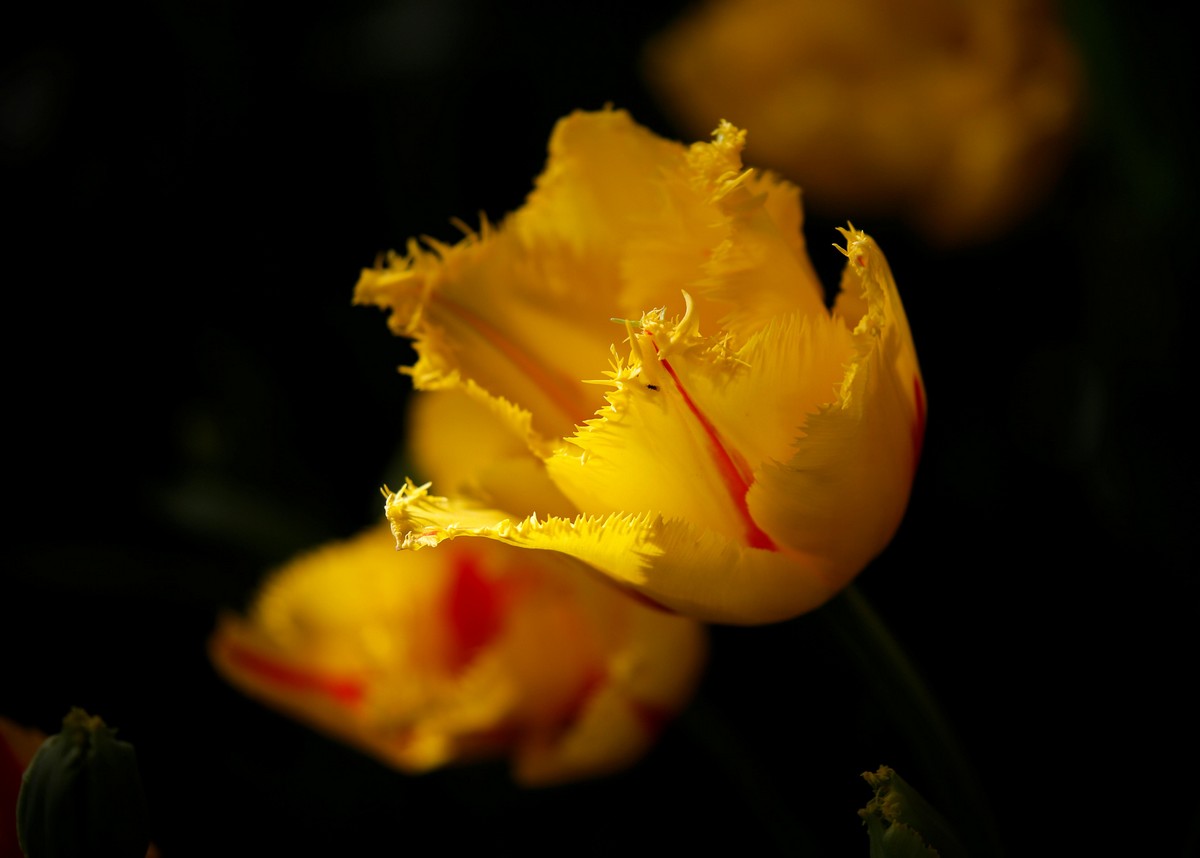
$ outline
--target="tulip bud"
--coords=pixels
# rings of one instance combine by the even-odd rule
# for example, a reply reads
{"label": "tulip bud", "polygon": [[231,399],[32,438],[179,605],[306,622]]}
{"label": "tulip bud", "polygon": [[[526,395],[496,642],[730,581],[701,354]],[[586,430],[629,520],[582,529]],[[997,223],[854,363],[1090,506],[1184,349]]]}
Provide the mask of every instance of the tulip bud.
{"label": "tulip bud", "polygon": [[146,804],[133,745],[115,738],[115,730],[107,727],[99,716],[90,716],[81,708],[74,708],[64,717],[62,731],[44,740],[24,773],[17,805],[17,828],[19,841],[26,858],[59,858],[63,856],[89,856],[93,858],[142,858],[148,850],[149,842]]}
{"label": "tulip bud", "polygon": [[874,788],[874,797],[865,808],[858,811],[868,830],[873,858],[965,858],[966,853],[953,830],[939,812],[893,770],[882,765],[875,773],[865,772],[862,776]]}

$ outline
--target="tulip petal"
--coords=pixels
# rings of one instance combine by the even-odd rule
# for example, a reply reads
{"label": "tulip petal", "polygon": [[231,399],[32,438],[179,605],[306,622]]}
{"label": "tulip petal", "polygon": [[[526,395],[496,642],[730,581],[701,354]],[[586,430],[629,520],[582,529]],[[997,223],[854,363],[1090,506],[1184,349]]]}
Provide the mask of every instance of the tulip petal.
{"label": "tulip petal", "polygon": [[606,405],[546,462],[549,475],[581,513],[596,515],[606,511],[652,509],[669,518],[681,518],[758,548],[772,545],[748,511],[745,498],[760,465],[790,459],[796,438],[809,416],[834,398],[846,364],[854,355],[854,342],[845,327],[825,314],[815,318],[788,316],[777,319],[736,350],[729,336],[702,337],[690,297],[685,294],[687,310],[681,320],[666,324],[660,312],[646,314],[630,336],[634,346],[628,362],[615,358]]}
{"label": "tulip petal", "polygon": [[393,253],[360,275],[354,301],[389,310],[392,331],[412,339],[419,359],[408,371],[417,390],[463,389],[509,419],[536,453],[546,454],[548,441],[566,436],[600,404],[584,382],[620,332],[609,321],[678,300],[680,288],[690,288],[704,313],[741,338],[751,335],[780,313],[825,314],[823,292],[803,246],[797,188],[772,176],[743,169],[740,157],[746,134],[723,122],[710,142],[684,147],[640,128],[623,110],[569,115],[554,127],[548,161],[524,207],[508,216],[497,229],[486,224],[453,247],[427,238],[425,247],[412,240],[405,255]]}
{"label": "tulip petal", "polygon": [[420,466],[419,476],[447,489],[452,494],[468,498],[485,506],[518,510],[538,510],[546,514],[568,515],[578,511],[550,480],[541,459],[530,452],[521,429],[491,408],[492,402],[457,391],[417,392],[411,397],[408,409],[408,457]]}
{"label": "tulip petal", "polygon": [[[497,635],[495,622],[479,624],[480,595],[450,585],[439,567],[446,563],[461,573],[463,556],[412,558],[400,569],[388,528],[384,524],[343,543],[330,544],[296,559],[279,575],[270,579],[257,599],[251,617],[223,616],[210,642],[210,656],[221,674],[244,692],[298,719],[409,772],[420,772],[484,749],[493,741],[487,734],[512,711],[517,694],[495,654],[479,649],[486,642],[480,634]],[[478,586],[490,586],[469,571]],[[479,653],[470,659],[468,648]]]}
{"label": "tulip petal", "polygon": [[518,748],[514,765],[514,777],[520,783],[532,786],[545,786],[578,779],[582,773],[592,776],[622,770],[645,754],[656,738],[658,732],[648,729],[635,704],[625,698],[618,688],[606,686],[590,695],[571,727],[565,734],[546,737],[540,736]]}
{"label": "tulip petal", "polygon": [[[540,738],[518,749],[513,776],[522,784],[543,785],[573,780],[583,775],[617,771],[643,755],[678,710],[681,702],[691,698],[708,654],[706,629],[700,624],[657,610],[623,611],[619,625],[610,618],[596,618],[595,628],[617,633],[605,645],[606,656],[603,671],[586,691],[566,730],[546,741]],[[672,660],[654,656],[662,651],[674,654]],[[544,654],[547,648],[539,644],[537,652]]]}
{"label": "tulip petal", "polygon": [[[573,273],[579,289],[592,280],[616,299],[608,315],[635,313],[676,297],[680,288],[689,288],[701,302],[714,301],[738,332],[755,330],[778,311],[823,311],[824,294],[805,251],[797,187],[774,176],[745,168],[741,160],[747,133],[721,121],[711,140],[685,146],[662,139],[635,123],[626,111],[609,109],[596,112],[575,112],[558,123],[551,137],[547,164],[525,206],[507,219],[502,227],[517,234],[524,245],[554,254],[569,246],[575,265],[588,267]],[[704,305],[705,314],[720,317]]]}
{"label": "tulip petal", "polygon": [[[687,702],[702,669],[707,649],[702,625],[646,606],[580,569],[575,561],[551,552],[530,555],[484,540],[458,543],[438,551],[397,554],[389,525],[382,523],[349,540],[330,544],[295,559],[267,581],[246,618],[224,615],[209,643],[213,663],[226,679],[252,697],[407,772],[418,773],[456,761],[511,754],[517,779],[529,784],[556,782],[610,772],[645,752],[656,732],[644,717],[647,712],[673,716]],[[602,700],[643,717],[640,724],[627,718],[608,733],[594,723],[593,708]]]}
{"label": "tulip petal", "polygon": [[829,577],[846,583],[888,544],[904,514],[921,445],[925,416],[924,388],[908,323],[887,261],[869,236],[846,229],[848,262],[836,311],[858,321],[853,333],[857,354],[848,364],[836,400],[809,419],[789,461],[764,466],[746,500],[755,519],[779,544],[821,559]]}
{"label": "tulip petal", "polygon": [[474,397],[499,401],[498,410],[515,411],[510,417],[526,426],[534,447],[539,437],[558,437],[594,408],[591,391],[581,382],[586,368],[580,344],[590,343],[602,353],[611,341],[611,327],[604,324],[612,309],[593,297],[604,293],[596,283],[576,282],[569,291],[563,284],[579,271],[564,272],[561,255],[532,253],[509,231],[495,232],[485,225],[480,235],[470,235],[454,247],[433,243],[430,251],[411,241],[406,258],[392,253],[385,263],[362,273],[355,292],[356,303],[373,303],[392,312],[388,323],[396,333],[413,338],[418,360],[408,371],[417,390],[463,389]]}
{"label": "tulip petal", "polygon": [[674,611],[703,621],[734,624],[757,624],[784,620],[819,606],[838,591],[826,574],[821,563],[799,552],[756,549],[717,533],[677,519],[667,520],[655,513],[578,516],[573,519],[531,516],[517,521],[502,511],[479,508],[428,493],[429,487],[409,484],[387,497],[386,510],[400,549],[428,549],[458,537],[481,537],[524,548],[550,550],[574,557],[610,577],[614,582]]}
{"label": "tulip petal", "polygon": [[772,174],[744,168],[741,158],[747,133],[721,121],[710,142],[694,143],[672,169],[660,169],[662,196],[655,209],[648,208],[622,251],[622,307],[638,310],[674,301],[681,287],[694,295],[704,316],[719,321],[722,328],[743,339],[781,313],[825,314],[824,292],[806,253],[798,188]]}
{"label": "tulip petal", "polygon": [[626,112],[607,110],[594,113],[577,112],[558,122],[551,138],[547,163],[524,207],[508,216],[497,230],[484,224],[479,235],[470,234],[454,247],[427,239],[428,250],[410,241],[406,255],[391,253],[372,270],[363,271],[355,290],[355,302],[375,304],[391,311],[390,326],[398,334],[414,338],[419,361],[409,370],[417,389],[443,389],[472,383],[471,395],[498,398],[531,415],[534,449],[542,438],[560,438],[595,409],[594,392],[584,384],[594,355],[605,355],[614,337],[610,318],[627,313],[614,293],[620,282],[620,254],[612,251],[638,232],[642,218],[659,207],[659,174],[683,162],[683,146],[660,138],[633,122]]}
{"label": "tulip petal", "polygon": [[557,550],[567,540],[573,548],[562,552],[588,563],[625,583],[637,585],[646,583],[643,569],[649,557],[660,552],[649,538],[650,530],[657,517],[651,514],[613,514],[606,516],[546,517],[539,519],[537,512],[516,521],[508,512],[481,507],[461,499],[451,499],[429,494],[430,483],[418,486],[410,481],[397,492],[386,491],[385,510],[399,549],[433,548],[446,540],[464,536],[480,536],[521,547]]}

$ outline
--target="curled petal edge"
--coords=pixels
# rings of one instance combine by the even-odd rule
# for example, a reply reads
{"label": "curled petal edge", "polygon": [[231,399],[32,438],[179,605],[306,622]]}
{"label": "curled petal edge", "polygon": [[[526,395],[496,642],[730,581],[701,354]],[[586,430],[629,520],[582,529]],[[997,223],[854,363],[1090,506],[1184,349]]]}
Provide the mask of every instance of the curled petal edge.
{"label": "curled petal edge", "polygon": [[790,549],[821,558],[828,576],[844,585],[887,546],[905,513],[923,440],[926,408],[924,386],[907,318],[889,266],[872,239],[852,227],[842,231],[848,245],[840,249],[848,258],[835,314],[855,325],[852,334],[856,352],[832,401],[808,419],[792,459],[763,467],[746,497],[750,512],[768,534]]}
{"label": "curled petal edge", "polygon": [[707,622],[735,625],[755,625],[782,621],[817,608],[838,592],[839,583],[829,578],[818,559],[795,551],[773,551],[751,548],[709,530],[652,512],[538,518],[536,512],[519,521],[503,511],[474,507],[429,494],[430,483],[418,486],[409,481],[399,492],[386,491],[385,510],[399,549],[420,550],[458,537],[482,537],[522,548],[556,551],[586,563],[618,584],[671,611]]}

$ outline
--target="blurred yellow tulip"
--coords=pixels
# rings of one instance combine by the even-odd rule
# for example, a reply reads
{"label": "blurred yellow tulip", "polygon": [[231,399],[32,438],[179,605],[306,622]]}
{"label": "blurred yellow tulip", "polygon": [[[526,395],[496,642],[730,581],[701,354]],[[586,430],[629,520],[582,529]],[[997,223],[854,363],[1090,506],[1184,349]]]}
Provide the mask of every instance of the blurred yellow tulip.
{"label": "blurred yellow tulip", "polygon": [[1014,225],[1044,199],[1062,171],[1075,140],[1083,110],[1083,65],[1051,3],[1044,0],[857,0],[710,0],[695,5],[645,46],[645,78],[666,109],[687,133],[703,133],[722,117],[754,130],[749,157],[801,184],[809,207],[835,217],[889,216],[904,219],[935,243],[960,244],[992,238]]}
{"label": "blurred yellow tulip", "polygon": [[429,548],[458,537],[478,537],[574,557],[662,606],[705,621],[753,624],[787,619],[825,603],[887,545],[905,512],[926,419],[924,389],[907,320],[886,261],[872,239],[855,229],[843,230],[847,263],[840,294],[830,311],[805,249],[797,188],[741,165],[745,133],[723,122],[710,142],[688,147],[659,138],[618,110],[575,113],[559,122],[551,137],[549,160],[526,204],[496,228],[485,226],[456,245],[409,243],[407,255],[393,254],[360,276],[355,300],[389,309],[392,330],[415,340],[418,362],[407,370],[417,389],[474,403],[475,413],[448,411],[414,435],[418,462],[441,463],[432,480],[455,496],[441,497],[412,481],[388,496],[386,510],[401,548]]}
{"label": "blurred yellow tulip", "polygon": [[514,778],[525,785],[545,785],[605,774],[630,765],[650,748],[661,727],[688,702],[706,659],[706,638],[703,625],[636,602],[565,557],[532,554],[489,542],[464,542],[436,552],[398,553],[388,525],[379,524],[346,541],[330,544],[298,557],[266,581],[246,618],[224,615],[209,642],[212,661],[225,678],[248,695],[406,772],[419,773],[452,763],[492,757],[510,757]]}

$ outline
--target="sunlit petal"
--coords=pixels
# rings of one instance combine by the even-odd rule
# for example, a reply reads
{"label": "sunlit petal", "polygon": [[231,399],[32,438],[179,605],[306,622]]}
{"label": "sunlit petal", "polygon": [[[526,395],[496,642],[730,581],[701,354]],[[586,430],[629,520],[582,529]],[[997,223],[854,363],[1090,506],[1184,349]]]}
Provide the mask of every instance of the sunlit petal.
{"label": "sunlit petal", "polygon": [[428,487],[407,486],[387,499],[387,512],[400,547],[412,549],[434,548],[444,542],[462,537],[480,537],[519,547],[555,551],[579,559],[612,578],[614,582],[672,610],[704,621],[737,624],[770,623],[813,609],[836,593],[839,585],[826,576],[822,562],[798,553],[750,548],[739,541],[677,519],[667,520],[655,513],[564,518],[531,516],[517,521],[500,511],[469,507],[428,493]]}
{"label": "sunlit petal", "polygon": [[853,334],[858,354],[848,365],[836,400],[806,422],[804,434],[790,460],[763,468],[747,499],[755,519],[782,544],[822,559],[829,574],[846,582],[887,544],[903,517],[923,438],[925,415],[925,394],[908,325],[888,264],[872,240],[859,231],[846,231],[848,263],[837,311],[859,316]]}
{"label": "sunlit petal", "polygon": [[576,510],[550,479],[541,460],[528,450],[521,424],[495,412],[492,402],[457,391],[439,391],[432,393],[416,392],[411,399],[408,412],[408,456],[420,466],[413,476],[432,482],[452,494],[468,498],[486,506],[515,510],[538,510],[547,515],[570,515]]}

